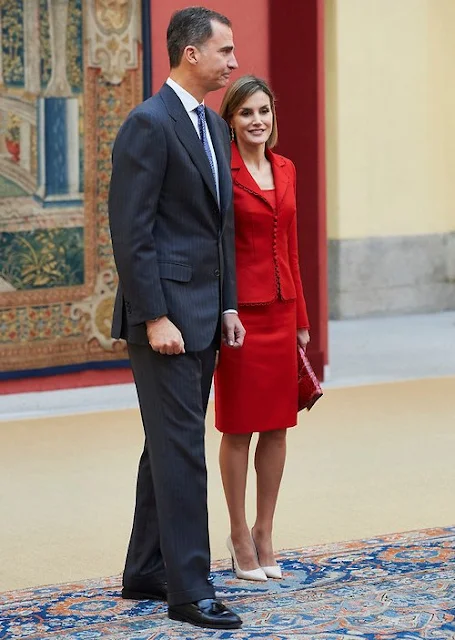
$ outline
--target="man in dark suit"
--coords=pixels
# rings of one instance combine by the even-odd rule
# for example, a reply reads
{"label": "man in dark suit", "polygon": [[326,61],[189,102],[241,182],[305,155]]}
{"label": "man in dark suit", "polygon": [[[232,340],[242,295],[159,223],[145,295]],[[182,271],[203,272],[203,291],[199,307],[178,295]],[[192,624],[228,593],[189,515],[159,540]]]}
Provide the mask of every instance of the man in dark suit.
{"label": "man in dark suit", "polygon": [[217,600],[209,576],[210,569],[204,440],[206,411],[217,349],[222,338],[231,348],[241,347],[245,332],[237,314],[229,131],[223,119],[202,104],[206,93],[224,87],[236,65],[230,21],[226,17],[202,7],[192,7],[175,13],[170,22],[167,35],[171,74],[161,91],[134,109],[123,124],[115,141],[109,200],[109,216],[114,254],[119,276],[112,335],[126,340],[137,389],[145,435],[145,446],[139,463],[135,515],[123,578],[122,597],[136,599],[167,599],[169,618],[211,628],[228,629],[241,627],[241,619]]}

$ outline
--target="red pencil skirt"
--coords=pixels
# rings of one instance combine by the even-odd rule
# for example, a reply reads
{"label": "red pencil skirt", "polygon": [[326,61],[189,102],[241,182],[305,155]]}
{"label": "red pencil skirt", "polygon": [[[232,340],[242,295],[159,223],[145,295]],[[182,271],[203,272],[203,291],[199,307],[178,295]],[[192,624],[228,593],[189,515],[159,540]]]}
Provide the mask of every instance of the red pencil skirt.
{"label": "red pencil skirt", "polygon": [[287,302],[277,301],[269,305],[241,306],[239,310],[240,318],[246,330],[244,346],[237,350],[222,345],[217,369],[215,373],[215,427],[223,433],[242,434],[288,428],[297,425],[297,322],[295,301]]}

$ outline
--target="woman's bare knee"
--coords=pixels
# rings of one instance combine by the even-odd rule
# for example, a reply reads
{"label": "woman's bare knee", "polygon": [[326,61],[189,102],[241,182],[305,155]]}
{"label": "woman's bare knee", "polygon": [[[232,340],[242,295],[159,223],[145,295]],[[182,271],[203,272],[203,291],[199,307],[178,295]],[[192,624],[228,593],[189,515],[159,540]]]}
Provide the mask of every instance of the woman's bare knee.
{"label": "woman's bare knee", "polygon": [[223,444],[228,446],[231,449],[239,451],[248,448],[251,440],[252,434],[229,434],[225,433],[223,436]]}
{"label": "woman's bare knee", "polygon": [[259,441],[265,444],[272,443],[276,445],[282,444],[286,441],[287,429],[278,429],[275,430],[268,431],[259,433]]}

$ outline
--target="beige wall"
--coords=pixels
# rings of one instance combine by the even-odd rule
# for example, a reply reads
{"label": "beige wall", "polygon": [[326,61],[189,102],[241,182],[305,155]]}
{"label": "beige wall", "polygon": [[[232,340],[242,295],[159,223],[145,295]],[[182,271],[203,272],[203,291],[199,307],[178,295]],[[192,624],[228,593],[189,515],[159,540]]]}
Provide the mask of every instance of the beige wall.
{"label": "beige wall", "polygon": [[326,0],[327,161],[328,187],[328,237],[336,239],[443,233],[455,230],[455,4],[455,0]]}

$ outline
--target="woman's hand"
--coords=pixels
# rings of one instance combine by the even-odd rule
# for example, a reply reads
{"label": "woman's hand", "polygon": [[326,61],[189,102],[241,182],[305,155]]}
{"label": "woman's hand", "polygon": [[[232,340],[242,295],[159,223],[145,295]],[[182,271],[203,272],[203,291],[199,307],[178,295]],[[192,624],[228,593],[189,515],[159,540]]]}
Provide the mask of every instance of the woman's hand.
{"label": "woman's hand", "polygon": [[299,346],[304,350],[306,350],[306,348],[310,340],[310,335],[308,330],[306,329],[298,329],[297,332],[297,341]]}

